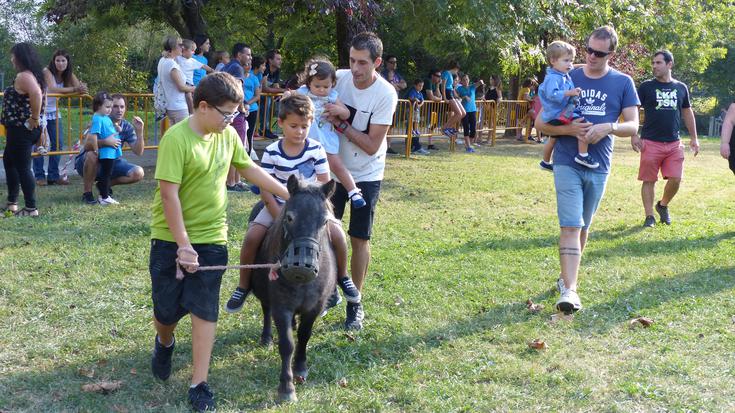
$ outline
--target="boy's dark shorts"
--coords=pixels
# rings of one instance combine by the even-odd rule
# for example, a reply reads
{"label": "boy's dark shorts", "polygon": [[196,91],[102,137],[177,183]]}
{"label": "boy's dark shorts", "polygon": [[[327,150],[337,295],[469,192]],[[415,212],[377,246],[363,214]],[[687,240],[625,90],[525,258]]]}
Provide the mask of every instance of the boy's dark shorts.
{"label": "boy's dark shorts", "polygon": [[[371,239],[372,226],[381,186],[381,181],[371,181],[367,182],[357,182],[356,185],[361,191],[364,199],[368,205],[358,209],[352,208],[350,203],[350,220],[348,234],[353,237],[360,239],[367,240]],[[334,209],[334,215],[337,219],[341,220],[344,214],[346,205],[349,201],[348,192],[341,183],[337,183],[335,192],[331,199]]]}
{"label": "boy's dark shorts", "polygon": [[[181,318],[190,313],[206,321],[216,322],[218,318],[220,286],[224,270],[214,271],[200,271],[193,275],[186,272],[184,279],[180,281],[176,279],[176,261],[178,248],[177,243],[153,239],[151,245],[149,269],[151,277],[154,314],[157,321],[165,325],[171,325],[177,323]],[[196,244],[192,246],[199,255],[198,260],[200,266],[226,265],[228,261],[226,245],[202,244]]]}

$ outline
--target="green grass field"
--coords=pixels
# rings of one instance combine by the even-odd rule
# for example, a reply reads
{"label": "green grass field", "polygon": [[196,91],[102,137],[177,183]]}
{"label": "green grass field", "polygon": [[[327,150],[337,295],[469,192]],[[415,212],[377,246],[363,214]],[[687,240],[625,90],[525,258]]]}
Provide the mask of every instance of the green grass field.
{"label": "green grass field", "polygon": [[[559,272],[557,249],[558,234],[552,176],[537,169],[541,146],[501,144],[472,155],[441,152],[417,159],[390,158],[375,224],[371,266],[363,294],[367,317],[363,332],[346,334],[342,329],[344,304],[317,323],[309,348],[310,376],[306,384],[297,386],[297,404],[275,406],[280,360],[276,349],[259,348],[260,306],[251,297],[238,315],[221,314],[209,380],[218,400],[219,411],[376,411],[399,412],[570,411],[574,412],[735,411],[735,216],[735,178],[719,155],[716,140],[705,140],[699,157],[687,153],[685,182],[671,209],[674,225],[643,230],[636,156],[625,139],[618,139],[612,174],[583,259],[579,292],[585,308],[571,322],[549,323],[557,295],[553,288]],[[186,396],[191,370],[190,324],[187,318],[179,326],[172,378],[165,384],[152,379],[149,363],[153,340],[148,264],[150,207],[154,183],[150,169],[144,184],[114,189],[121,206],[104,208],[81,205],[79,177],[71,187],[39,187],[40,219],[0,218],[0,412],[77,411],[94,412],[187,411]],[[249,209],[257,198],[250,194],[230,194],[230,261],[235,264]],[[122,389],[107,395],[83,392],[80,386],[101,380],[121,380]],[[237,274],[230,270],[223,281],[222,304],[237,283]],[[629,319],[639,315],[656,320],[650,328],[629,328]],[[538,315],[527,311],[525,303],[529,298],[546,306]],[[546,351],[530,350],[527,343],[539,337],[549,345]]]}

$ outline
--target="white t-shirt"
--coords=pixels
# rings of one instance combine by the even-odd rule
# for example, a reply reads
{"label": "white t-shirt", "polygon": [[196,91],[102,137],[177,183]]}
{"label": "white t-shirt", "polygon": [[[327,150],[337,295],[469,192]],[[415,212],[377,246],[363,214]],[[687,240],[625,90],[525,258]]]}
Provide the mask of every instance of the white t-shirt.
{"label": "white t-shirt", "polygon": [[186,83],[193,86],[193,80],[194,70],[201,69],[205,64],[193,58],[186,58],[182,56],[176,56],[176,62],[179,66],[184,74],[186,81]]}
{"label": "white t-shirt", "polygon": [[[338,92],[340,101],[344,103],[350,111],[349,121],[354,128],[367,134],[371,125],[392,125],[397,102],[397,94],[395,88],[381,76],[377,75],[377,79],[366,89],[358,89],[354,86],[352,73],[349,69],[337,70],[337,83],[335,88]],[[356,182],[382,181],[384,174],[387,143],[383,140],[379,149],[374,155],[369,155],[357,146],[350,142],[340,134],[340,142],[339,155],[345,166],[350,172]]]}
{"label": "white t-shirt", "polygon": [[172,78],[172,70],[177,69],[183,76],[183,72],[181,68],[174,59],[162,57],[159,61],[157,69],[159,80],[160,78],[166,100],[166,109],[173,111],[188,110],[185,94],[178,89]]}

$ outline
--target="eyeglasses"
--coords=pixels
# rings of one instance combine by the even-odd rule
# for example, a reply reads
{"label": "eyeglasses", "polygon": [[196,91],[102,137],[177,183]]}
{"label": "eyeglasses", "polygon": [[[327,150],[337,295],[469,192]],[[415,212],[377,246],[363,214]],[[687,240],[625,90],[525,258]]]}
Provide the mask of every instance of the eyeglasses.
{"label": "eyeglasses", "polygon": [[586,49],[586,50],[588,54],[592,54],[597,57],[599,58],[603,58],[607,56],[613,52],[609,52],[611,51],[605,52],[596,50],[588,46]]}
{"label": "eyeglasses", "polygon": [[232,122],[239,114],[238,110],[230,114],[228,114],[224,112],[217,107],[215,106],[211,106],[213,107],[223,116],[223,120],[226,122]]}

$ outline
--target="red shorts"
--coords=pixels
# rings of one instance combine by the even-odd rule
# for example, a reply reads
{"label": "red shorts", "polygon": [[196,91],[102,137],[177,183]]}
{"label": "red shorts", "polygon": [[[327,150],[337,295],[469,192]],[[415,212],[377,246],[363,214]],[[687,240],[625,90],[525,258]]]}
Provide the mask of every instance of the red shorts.
{"label": "red shorts", "polygon": [[683,174],[684,147],[679,140],[672,142],[661,142],[643,139],[642,141],[643,145],[641,152],[638,179],[645,182],[654,182],[658,180],[658,175],[659,169],[664,179],[673,178],[682,178]]}

